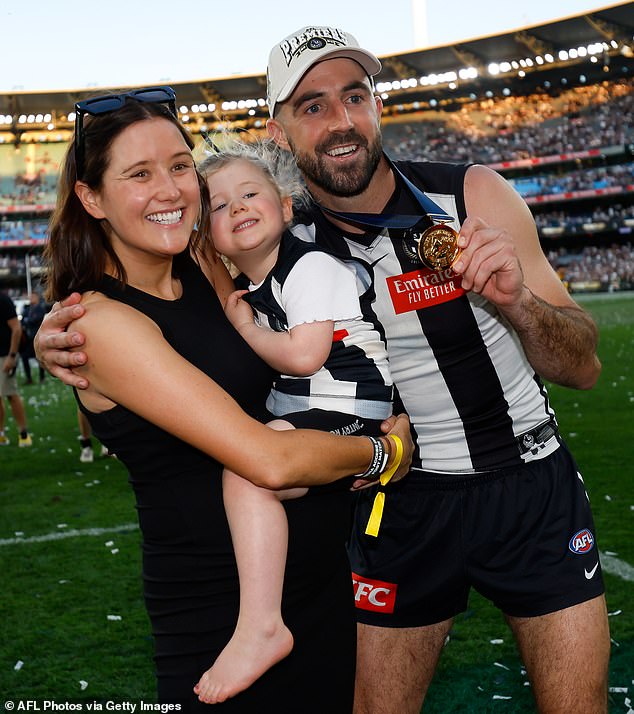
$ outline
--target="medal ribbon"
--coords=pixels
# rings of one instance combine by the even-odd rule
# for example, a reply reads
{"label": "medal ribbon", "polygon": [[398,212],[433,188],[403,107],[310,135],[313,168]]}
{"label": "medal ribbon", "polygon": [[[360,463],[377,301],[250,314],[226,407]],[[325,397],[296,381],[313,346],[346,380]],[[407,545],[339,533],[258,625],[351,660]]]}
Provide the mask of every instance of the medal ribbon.
{"label": "medal ribbon", "polygon": [[[389,214],[353,213],[335,211],[320,205],[321,210],[328,214],[351,223],[356,223],[364,226],[381,228],[406,229],[412,228],[418,224],[423,216],[419,215]],[[435,223],[448,223],[453,221],[454,219],[417,187],[390,161],[391,168],[404,183],[418,203],[422,211],[426,215]]]}
{"label": "medal ribbon", "polygon": [[[385,493],[380,491],[376,494],[370,516],[366,527],[365,534],[376,537],[378,534],[383,513],[385,498]],[[380,485],[384,486],[389,482],[401,463],[403,452],[403,445],[400,438],[390,433],[389,437],[394,441],[396,448],[395,457],[392,466],[383,473],[380,477]]]}

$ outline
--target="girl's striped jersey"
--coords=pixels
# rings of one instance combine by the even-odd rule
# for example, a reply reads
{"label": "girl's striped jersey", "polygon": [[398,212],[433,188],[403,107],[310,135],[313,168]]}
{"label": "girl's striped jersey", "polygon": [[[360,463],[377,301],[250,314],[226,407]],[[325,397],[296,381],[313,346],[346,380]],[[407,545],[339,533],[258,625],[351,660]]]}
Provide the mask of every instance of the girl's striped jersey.
{"label": "girl's striped jersey", "polygon": [[282,236],[276,265],[261,284],[249,287],[250,293],[244,297],[256,312],[260,325],[278,332],[289,330],[299,324],[328,320],[334,323],[333,345],[324,364],[314,375],[303,376],[281,375],[275,381],[267,402],[267,409],[277,416],[317,409],[355,415],[363,418],[382,421],[392,414],[393,383],[389,370],[385,345],[374,325],[363,318],[359,296],[371,286],[369,272],[355,260],[340,261],[313,245],[300,240],[286,231]]}
{"label": "girl's striped jersey", "polygon": [[[545,456],[558,445],[555,439],[540,453],[521,453],[517,438],[529,430],[555,419],[545,388],[527,360],[517,334],[492,304],[478,295],[462,290],[460,278],[450,269],[434,272],[421,265],[416,253],[416,239],[430,223],[426,215],[413,230],[381,229],[363,234],[342,233],[316,208],[292,229],[296,235],[342,257],[359,257],[373,269],[373,286],[361,303],[366,317],[374,322],[387,344],[391,372],[396,388],[395,414],[401,403],[410,417],[419,451],[412,466],[432,471],[455,473],[492,470]],[[458,231],[466,216],[462,186],[467,166],[430,162],[396,162],[398,169],[454,219],[451,227]],[[421,214],[420,206],[397,175],[397,189],[383,213]]]}

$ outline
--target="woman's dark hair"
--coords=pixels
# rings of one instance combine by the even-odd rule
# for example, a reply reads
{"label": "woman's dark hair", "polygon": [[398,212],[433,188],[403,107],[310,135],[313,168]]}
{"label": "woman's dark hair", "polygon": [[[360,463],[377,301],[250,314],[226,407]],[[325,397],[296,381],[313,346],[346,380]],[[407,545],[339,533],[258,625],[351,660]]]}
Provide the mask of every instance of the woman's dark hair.
{"label": "woman's dark hair", "polygon": [[[77,179],[74,136],[66,152],[58,183],[56,207],[49,223],[49,240],[43,253],[47,265],[46,284],[48,301],[57,300],[67,296],[74,291],[83,292],[97,288],[109,264],[114,271],[114,276],[124,284],[128,281],[125,269],[112,247],[102,221],[88,214],[74,191]],[[164,104],[141,102],[129,98],[120,109],[101,115],[84,117],[84,162],[83,181],[96,192],[102,188],[103,176],[109,164],[111,145],[123,130],[135,123],[155,118],[164,118],[176,126],[190,149],[194,146],[192,138]],[[210,206],[208,188],[202,176],[196,172],[201,193],[201,208],[197,226],[190,241],[190,247],[197,249],[201,241],[210,233]]]}

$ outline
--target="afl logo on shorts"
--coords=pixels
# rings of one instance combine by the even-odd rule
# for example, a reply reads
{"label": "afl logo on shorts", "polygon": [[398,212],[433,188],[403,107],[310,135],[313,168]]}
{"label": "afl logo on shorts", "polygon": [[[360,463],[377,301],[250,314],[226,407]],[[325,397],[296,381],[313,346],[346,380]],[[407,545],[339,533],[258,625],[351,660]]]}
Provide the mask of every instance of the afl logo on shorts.
{"label": "afl logo on shorts", "polygon": [[594,546],[594,535],[587,529],[582,529],[572,536],[569,542],[569,548],[571,552],[582,555],[590,551]]}
{"label": "afl logo on shorts", "polygon": [[320,37],[314,37],[309,39],[306,45],[308,49],[313,50],[318,50],[324,47],[326,43],[324,39]]}

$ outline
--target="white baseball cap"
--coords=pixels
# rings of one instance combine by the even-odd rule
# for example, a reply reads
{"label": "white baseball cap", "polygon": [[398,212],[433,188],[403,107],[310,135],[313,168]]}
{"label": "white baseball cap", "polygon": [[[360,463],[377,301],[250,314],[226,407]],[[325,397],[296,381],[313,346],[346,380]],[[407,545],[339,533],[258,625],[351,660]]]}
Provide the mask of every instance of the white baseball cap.
{"label": "white baseball cap", "polygon": [[323,26],[307,26],[291,34],[274,46],[270,53],[267,71],[267,100],[271,117],[273,117],[276,104],[285,100],[290,96],[304,75],[314,64],[323,60],[340,57],[352,59],[359,63],[370,78],[381,71],[381,63],[375,55],[360,47],[355,37],[348,33],[336,28]]}

